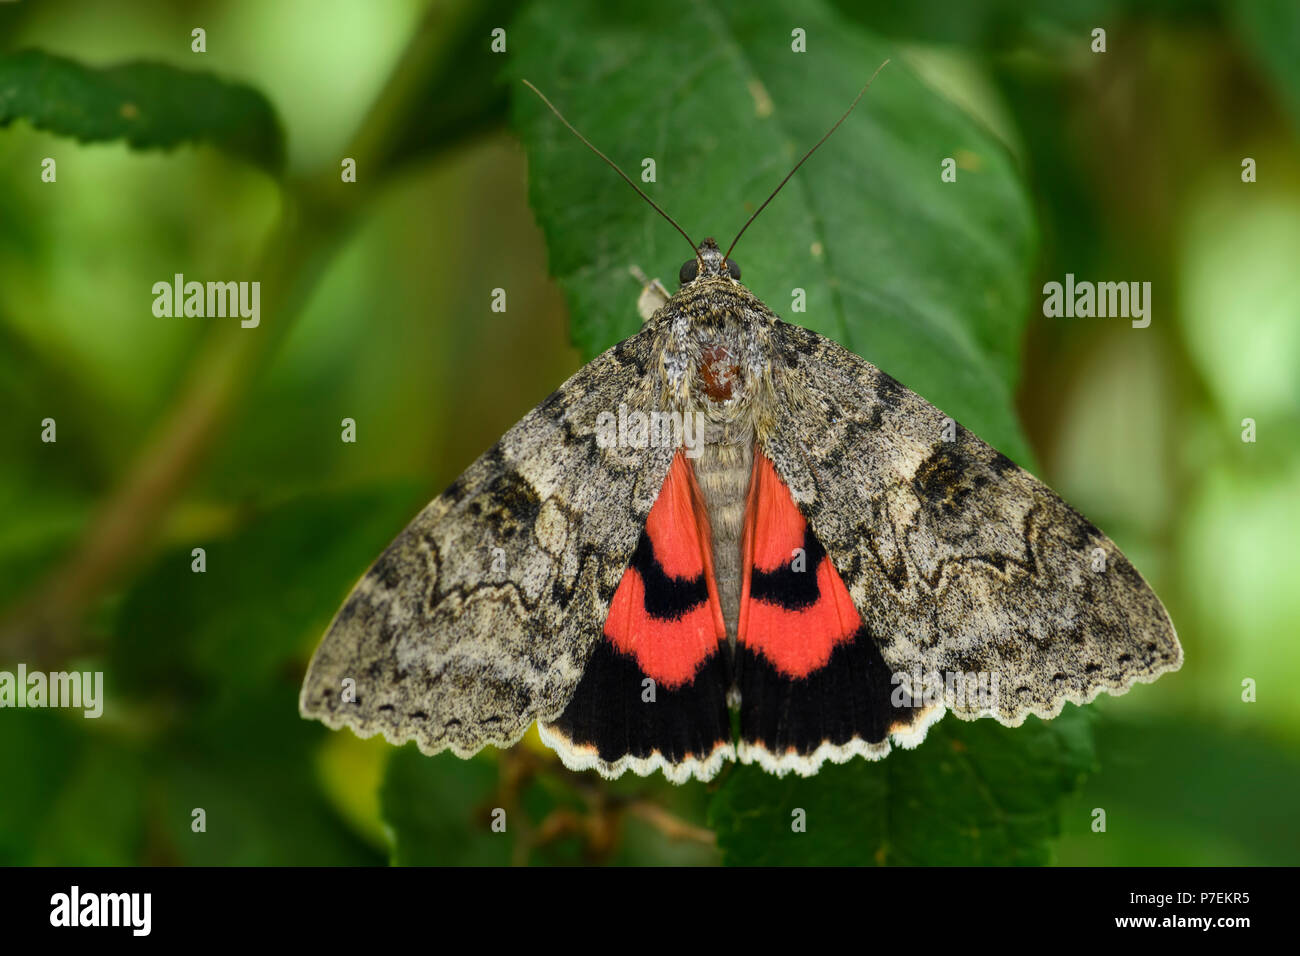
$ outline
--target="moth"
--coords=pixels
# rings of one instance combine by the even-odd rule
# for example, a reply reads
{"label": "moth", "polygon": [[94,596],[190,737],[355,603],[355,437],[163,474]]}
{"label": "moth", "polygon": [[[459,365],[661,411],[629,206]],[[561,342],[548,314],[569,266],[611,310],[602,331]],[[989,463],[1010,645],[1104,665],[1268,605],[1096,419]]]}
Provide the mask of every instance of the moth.
{"label": "moth", "polygon": [[[813,775],[827,761],[885,757],[893,746],[914,747],[946,712],[1019,726],[1030,713],[1044,719],[1180,667],[1183,655],[1168,614],[1142,577],[1107,537],[1042,483],[874,365],[813,331],[783,321],[742,284],[740,266],[710,238],[698,245],[529,83],[554,114],[687,238],[692,250],[671,296],[656,282],[645,285],[642,329],[584,366],[504,435],[403,530],[351,592],[314,655],[300,693],[300,713],[331,726],[467,758],[487,745],[510,747],[533,725],[569,769],[710,780],[730,761],[755,763],[776,774]],[[849,116],[852,106],[789,175]],[[693,422],[691,430],[649,425]]]}

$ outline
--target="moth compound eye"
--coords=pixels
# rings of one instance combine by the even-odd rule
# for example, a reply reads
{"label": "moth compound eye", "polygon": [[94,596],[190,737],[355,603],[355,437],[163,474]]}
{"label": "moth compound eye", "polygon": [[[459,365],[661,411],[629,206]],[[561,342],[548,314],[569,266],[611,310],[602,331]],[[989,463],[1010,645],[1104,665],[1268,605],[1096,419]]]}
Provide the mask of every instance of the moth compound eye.
{"label": "moth compound eye", "polygon": [[695,258],[683,263],[679,271],[679,284],[684,285],[694,280],[698,274],[698,262]]}
{"label": "moth compound eye", "polygon": [[738,264],[734,261],[730,259],[726,259],[726,266],[727,270],[733,280],[740,280],[741,276],[741,270]]}

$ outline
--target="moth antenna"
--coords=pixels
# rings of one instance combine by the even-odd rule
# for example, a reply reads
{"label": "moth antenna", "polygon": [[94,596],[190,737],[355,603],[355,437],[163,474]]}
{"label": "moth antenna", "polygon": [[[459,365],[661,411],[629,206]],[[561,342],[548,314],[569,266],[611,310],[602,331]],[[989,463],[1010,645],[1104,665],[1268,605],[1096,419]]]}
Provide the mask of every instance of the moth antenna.
{"label": "moth antenna", "polygon": [[749,218],[742,227],[724,256],[724,261],[729,258],[739,240],[749,226],[780,191],[809,157],[832,135],[851,113],[881,70],[891,61],[887,58],[880,64],[845,112],[823,137],[800,159],[776,188]]}
{"label": "moth antenna", "polygon": [[555,105],[536,87],[528,79],[522,79],[523,83],[538,96],[541,100],[576,137],[615,171],[644,200],[675,228],[690,244],[693,256],[699,260],[699,253],[696,245],[678,223],[645,193],[637,185],[618,165],[592,143],[568,121]]}

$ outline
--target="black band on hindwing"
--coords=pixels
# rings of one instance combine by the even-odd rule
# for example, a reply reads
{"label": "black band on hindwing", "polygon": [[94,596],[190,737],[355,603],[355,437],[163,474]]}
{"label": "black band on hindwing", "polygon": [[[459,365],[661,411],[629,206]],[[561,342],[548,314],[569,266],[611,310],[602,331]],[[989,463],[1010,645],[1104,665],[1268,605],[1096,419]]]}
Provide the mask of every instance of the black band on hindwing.
{"label": "black band on hindwing", "polygon": [[741,698],[740,733],[742,740],[760,744],[776,755],[793,749],[800,754],[809,755],[825,742],[841,746],[856,737],[872,743],[884,740],[892,727],[911,725],[920,711],[912,706],[894,707],[891,698],[894,688],[892,674],[865,624],[849,640],[834,647],[828,664],[801,679],[786,678],[762,655],[738,643],[736,665]]}
{"label": "black band on hindwing", "polygon": [[708,600],[708,589],[704,573],[687,580],[677,579],[666,574],[655,554],[649,535],[643,529],[629,566],[638,572],[644,586],[646,611],[652,616],[661,620],[676,620]]}
{"label": "black band on hindwing", "polygon": [[820,596],[817,573],[821,562],[826,559],[826,553],[809,526],[805,524],[804,537],[802,548],[805,553],[805,568],[797,572],[792,566],[793,560],[785,562],[775,571],[767,572],[754,568],[751,573],[750,588],[750,597],[792,611],[797,611],[814,605]]}

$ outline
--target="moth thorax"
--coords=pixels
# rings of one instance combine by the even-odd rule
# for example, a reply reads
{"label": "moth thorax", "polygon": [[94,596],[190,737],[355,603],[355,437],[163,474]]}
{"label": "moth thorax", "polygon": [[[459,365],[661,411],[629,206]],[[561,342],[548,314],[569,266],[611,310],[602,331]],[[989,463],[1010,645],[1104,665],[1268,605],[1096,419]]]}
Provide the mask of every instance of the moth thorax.
{"label": "moth thorax", "polygon": [[743,396],[745,385],[742,374],[742,364],[733,346],[722,343],[714,343],[703,346],[696,372],[695,388],[700,396],[718,404],[730,402]]}

